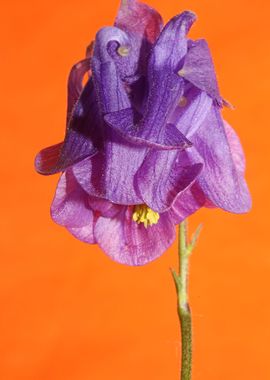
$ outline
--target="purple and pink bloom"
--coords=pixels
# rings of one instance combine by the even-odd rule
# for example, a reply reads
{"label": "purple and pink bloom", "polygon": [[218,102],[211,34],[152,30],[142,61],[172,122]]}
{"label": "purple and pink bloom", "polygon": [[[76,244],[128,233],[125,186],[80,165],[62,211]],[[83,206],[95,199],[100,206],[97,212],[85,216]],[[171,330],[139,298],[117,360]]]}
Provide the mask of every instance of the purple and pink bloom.
{"label": "purple and pink bloom", "polygon": [[[94,42],[87,51],[87,57],[72,68],[68,83],[68,102],[66,135],[64,142],[42,150],[36,158],[36,169],[40,174],[48,175],[62,172],[51,208],[53,221],[65,227],[77,238],[89,244],[97,244],[115,261],[129,265],[144,265],[162,255],[175,240],[175,226],[202,207],[217,207],[229,212],[242,213],[248,212],[252,204],[244,177],[245,160],[242,148],[236,133],[221,117],[222,107],[227,104],[220,95],[210,51],[207,42],[202,39],[193,41],[186,36],[197,17],[193,12],[186,11],[174,17],[164,26],[160,15],[152,8],[135,0],[122,1],[114,26],[102,28],[97,34]],[[90,75],[87,84],[83,86],[84,74]]]}

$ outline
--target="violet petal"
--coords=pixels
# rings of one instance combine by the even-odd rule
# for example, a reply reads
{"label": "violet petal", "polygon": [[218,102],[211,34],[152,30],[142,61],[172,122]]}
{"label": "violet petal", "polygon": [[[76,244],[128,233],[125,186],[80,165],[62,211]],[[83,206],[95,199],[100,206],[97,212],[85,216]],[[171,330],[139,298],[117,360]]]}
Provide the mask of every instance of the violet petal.
{"label": "violet petal", "polygon": [[73,110],[75,105],[79,98],[83,90],[83,80],[84,76],[90,69],[90,59],[86,58],[73,66],[69,75],[68,82],[68,95],[67,126],[68,124]]}
{"label": "violet petal", "polygon": [[197,130],[206,117],[211,107],[213,102],[211,98],[204,92],[192,86],[183,94],[182,102],[181,100],[175,110],[170,120],[171,123],[175,124],[181,133],[184,134],[187,138],[191,138],[192,136]]}
{"label": "violet petal", "polygon": [[115,204],[103,198],[99,198],[90,196],[88,196],[89,205],[91,209],[96,213],[94,214],[100,215],[104,217],[112,218],[116,217],[118,213],[122,211],[122,206],[117,204]]}
{"label": "violet petal", "polygon": [[66,227],[74,227],[79,228],[92,223],[93,217],[93,213],[90,208],[88,200],[88,195],[80,186],[73,175],[72,171],[68,170],[64,173],[63,173],[58,183],[56,193],[53,202],[51,206],[51,214],[52,218],[56,223]]}
{"label": "violet petal", "polygon": [[108,49],[111,43],[116,43],[125,46],[130,46],[130,40],[125,32],[115,27],[106,27],[97,32],[93,58],[91,63],[96,91],[99,103],[100,111],[104,114],[121,110],[130,107],[130,100],[125,90],[124,85],[121,79],[115,62]]}
{"label": "violet petal", "polygon": [[233,128],[224,120],[223,121],[226,134],[231,150],[233,160],[235,165],[238,172],[244,174],[245,172],[246,166],[246,162],[244,152],[240,141],[239,138]]}
{"label": "violet petal", "polygon": [[37,156],[35,162],[36,169],[40,174],[49,175],[63,171],[77,162],[89,156],[94,156],[98,151],[102,145],[102,131],[103,123],[100,118],[97,106],[96,96],[91,78],[86,85],[79,99],[73,108],[72,114],[69,117],[69,121],[64,142],[42,150]]}
{"label": "violet petal", "polygon": [[204,194],[196,183],[189,188],[181,193],[176,199],[172,206],[168,212],[173,221],[177,225],[181,223],[181,222],[204,206],[206,201]]}
{"label": "violet petal", "polygon": [[143,164],[139,170],[135,178],[135,183],[142,198],[147,205],[156,212],[163,212],[169,209],[179,194],[192,185],[200,173],[203,165],[200,161],[196,162],[192,162],[190,155],[187,151],[178,152],[176,151],[150,151],[147,156]]}
{"label": "violet petal", "polygon": [[95,221],[93,220],[92,222],[85,226],[78,228],[68,228],[68,231],[76,238],[85,243],[91,244],[95,244],[96,242],[94,235],[94,227]]}
{"label": "violet petal", "polygon": [[106,150],[89,159],[88,158],[73,166],[73,171],[77,180],[83,188],[89,195],[106,199],[118,204],[127,205],[133,205],[143,203],[141,198],[137,193],[134,187],[133,179],[138,169],[141,165],[144,159],[145,155],[144,149],[137,147],[132,147],[129,143],[118,140],[112,136],[110,144],[106,144]]}
{"label": "violet petal", "polygon": [[192,12],[184,12],[170,20],[163,30],[155,44],[149,61],[148,76],[149,90],[148,101],[146,105],[146,111],[141,122],[135,126],[138,137],[148,140],[162,140],[166,130],[168,119],[174,110],[182,95],[184,90],[184,81],[177,73],[180,64],[187,51],[187,44],[186,35],[196,18]]}
{"label": "violet petal", "polygon": [[183,77],[190,82],[195,86],[208,94],[217,101],[219,105],[223,105],[223,101],[220,94],[216,77],[215,70],[210,50],[207,43],[204,39],[193,41],[189,41],[189,48],[187,53],[185,57],[184,64],[180,72],[182,77]]}
{"label": "violet petal", "polygon": [[[177,73],[180,63],[187,51],[187,44],[186,35],[195,19],[195,15],[190,12],[184,12],[180,15],[175,17],[166,25],[154,46],[150,59],[148,73],[149,91],[148,100],[145,108],[146,110],[141,121],[136,122],[136,116],[131,109],[125,110],[112,114],[106,115],[105,119],[109,125],[119,132],[119,131],[130,140],[152,145],[155,144],[160,147],[167,149],[178,147],[182,150],[184,144],[190,145],[176,129],[166,122],[176,107],[184,91],[185,82]],[[175,39],[175,35],[179,35],[179,39]]]}
{"label": "violet petal", "polygon": [[152,261],[162,255],[169,247],[173,242],[175,238],[175,230],[174,225],[167,214],[161,215],[158,223],[146,229],[143,224],[137,224],[132,219],[133,207],[123,208],[125,209],[114,219],[100,217],[97,221],[94,232],[97,242],[105,253],[118,263],[134,266],[144,265]]}
{"label": "violet petal", "polygon": [[153,43],[155,42],[161,31],[163,26],[163,22],[161,17],[157,11],[147,5],[137,1],[132,0],[122,1],[116,20],[115,26],[126,32],[130,39],[130,45],[129,54],[125,57],[121,57],[116,54],[115,56],[115,60],[121,79],[130,83],[134,82],[139,76],[146,74],[149,56]]}
{"label": "violet petal", "polygon": [[135,124],[136,116],[134,116],[134,111],[130,108],[123,110],[105,115],[104,119],[107,123],[115,131],[126,140],[134,144],[137,144],[146,147],[151,147],[164,150],[180,149],[181,150],[188,148],[192,145],[190,141],[171,123],[167,124],[164,132],[162,135],[157,132],[155,136],[150,136],[147,140],[140,136],[142,135],[136,128]]}
{"label": "violet petal", "polygon": [[[112,202],[127,205],[140,203],[141,201],[134,188],[133,181],[134,176],[144,159],[145,153],[145,149],[133,145],[124,140],[114,132],[112,128],[105,127],[104,132],[105,145],[102,151],[92,159],[83,162],[74,168],[74,173],[78,180],[90,195],[107,199]],[[107,47],[110,42],[116,41],[122,44],[128,43],[129,39],[126,33],[116,28],[107,27],[100,30],[97,35],[94,53],[92,60],[92,66],[95,86],[98,97],[99,112],[101,115],[110,112],[118,111],[122,109],[129,108],[131,105],[129,97],[120,78],[113,58],[108,52]]]}
{"label": "violet petal", "polygon": [[145,39],[153,44],[160,33],[162,29],[163,23],[162,18],[156,10],[145,4],[135,0],[122,0],[120,8],[115,22],[115,26],[129,33],[139,37],[141,39]]}
{"label": "violet petal", "polygon": [[232,151],[228,142],[220,112],[217,106],[213,106],[211,110],[199,129],[193,136],[192,141],[204,161],[204,167],[202,172],[198,179],[198,182],[208,199],[217,206],[227,211],[237,213],[244,213],[249,211],[251,206],[251,199],[243,173],[239,172],[233,160]]}

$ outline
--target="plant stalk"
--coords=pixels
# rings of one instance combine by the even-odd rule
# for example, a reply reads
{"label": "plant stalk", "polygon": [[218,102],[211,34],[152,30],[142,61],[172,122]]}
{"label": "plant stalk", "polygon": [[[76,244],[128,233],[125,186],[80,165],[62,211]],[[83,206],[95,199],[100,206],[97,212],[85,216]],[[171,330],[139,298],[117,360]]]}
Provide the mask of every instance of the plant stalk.
{"label": "plant stalk", "polygon": [[180,380],[191,380],[192,374],[192,320],[191,313],[188,301],[188,287],[189,265],[189,259],[199,237],[201,226],[196,231],[190,242],[188,242],[187,235],[188,224],[186,220],[179,225],[179,246],[178,250],[179,260],[179,274],[172,270],[177,292],[177,308],[181,330],[181,344],[182,350],[181,373]]}

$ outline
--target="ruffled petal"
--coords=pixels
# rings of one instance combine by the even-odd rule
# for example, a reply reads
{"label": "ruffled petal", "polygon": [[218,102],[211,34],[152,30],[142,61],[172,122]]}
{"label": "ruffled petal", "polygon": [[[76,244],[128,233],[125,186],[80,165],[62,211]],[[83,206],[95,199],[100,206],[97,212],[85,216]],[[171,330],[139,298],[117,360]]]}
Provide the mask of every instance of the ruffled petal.
{"label": "ruffled petal", "polygon": [[76,180],[71,170],[69,170],[63,173],[58,183],[56,193],[53,202],[51,206],[51,214],[52,218],[56,223],[69,228],[79,228],[92,223],[93,217],[93,213],[90,208],[88,199],[88,195],[80,186]]}
{"label": "ruffled petal", "polygon": [[234,161],[232,151],[225,132],[224,124],[217,106],[213,106],[205,120],[197,132],[193,136],[192,141],[204,161],[204,168],[198,179],[198,182],[206,196],[213,204],[227,211],[237,213],[244,213],[249,211],[251,207],[251,200],[248,188],[242,172],[238,171]]}
{"label": "ruffled petal", "polygon": [[88,58],[79,62],[73,66],[69,75],[68,84],[68,98],[67,121],[67,126],[68,124],[73,110],[75,105],[79,98],[83,90],[83,80],[84,76],[90,69],[90,59]]}
{"label": "ruffled petal", "polygon": [[[35,162],[36,169],[40,174],[49,175],[63,171],[77,162],[87,157],[95,155],[102,145],[102,134],[103,122],[100,118],[95,95],[92,79],[90,79],[86,85],[80,97],[75,104],[72,112],[70,116],[68,116],[68,123],[65,140],[64,142],[42,150],[37,156]],[[75,99],[75,94],[78,89],[74,90],[71,99]]]}
{"label": "ruffled petal", "polygon": [[135,178],[135,183],[144,202],[153,210],[160,213],[169,209],[172,205],[179,194],[191,186],[201,172],[203,165],[201,161],[193,162],[192,157],[187,151],[180,152],[174,151],[150,151]]}
{"label": "ruffled petal", "polygon": [[[131,47],[129,38],[125,32],[115,27],[104,27],[97,34],[95,43],[94,54],[92,58],[92,67],[96,92],[98,98],[100,110],[102,114],[113,112],[130,107],[130,101],[127,93],[121,80],[112,52],[109,48],[112,43],[121,46]],[[117,46],[113,48],[116,49]]]}
{"label": "ruffled petal", "polygon": [[188,217],[198,211],[201,207],[205,206],[206,199],[204,194],[196,183],[183,192],[178,196],[170,209],[168,213],[175,225],[179,224]]}
{"label": "ruffled petal", "polygon": [[145,150],[139,147],[135,147],[117,137],[111,136],[105,147],[104,151],[91,158],[84,160],[73,167],[74,174],[77,180],[83,188],[89,195],[106,199],[116,204],[129,205],[133,205],[142,203],[142,199],[137,193],[134,186],[134,176],[144,160],[145,154]]}
{"label": "ruffled petal", "polygon": [[191,12],[183,12],[182,14],[175,17],[166,25],[154,46],[149,62],[148,75],[149,93],[144,115],[141,123],[133,128],[138,129],[137,136],[146,140],[162,140],[165,133],[169,118],[183,94],[185,82],[177,73],[180,64],[187,51],[187,43],[186,34],[197,17]]}
{"label": "ruffled petal", "polygon": [[160,216],[159,223],[146,229],[144,225],[135,223],[132,219],[133,207],[124,208],[117,217],[112,219],[100,217],[96,223],[94,232],[98,243],[103,251],[116,262],[132,266],[137,266],[144,265],[154,260],[162,255],[169,247],[173,242],[175,238],[175,230],[174,225],[166,213]]}
{"label": "ruffled petal", "polygon": [[[44,149],[39,152],[35,158],[35,168],[36,170],[39,174],[48,175],[56,173],[62,171],[62,166],[63,166],[63,171],[65,167],[68,167],[68,163],[67,165],[62,165],[58,162],[61,161],[61,153],[63,149],[63,143],[59,143]],[[59,171],[58,169],[59,166]]]}
{"label": "ruffled petal", "polygon": [[135,0],[122,0],[120,8],[115,22],[115,26],[131,34],[137,35],[141,40],[145,39],[153,44],[157,38],[161,31],[163,26],[163,22],[161,17],[159,13],[154,9],[147,5],[142,3]]}
{"label": "ruffled petal", "polygon": [[[114,203],[127,205],[140,203],[141,201],[134,188],[133,181],[134,176],[144,159],[145,153],[145,149],[133,145],[125,141],[110,128],[105,126],[104,133],[104,138],[105,142],[103,150],[98,153],[93,159],[86,160],[82,162],[74,167],[74,173],[78,181],[89,195],[106,199]],[[116,42],[121,45],[129,43],[129,39],[125,32],[115,27],[108,27],[102,29],[97,33],[94,54],[92,61],[92,65],[95,88],[98,98],[99,114],[118,111],[122,109],[129,108],[131,104],[129,97],[117,70],[114,60],[108,47],[109,43]]]}
{"label": "ruffled petal", "polygon": [[[186,35],[195,19],[195,15],[190,12],[185,12],[180,15],[172,19],[165,27],[154,46],[149,62],[148,75],[149,93],[145,108],[145,112],[141,121],[137,122],[136,118],[136,114],[131,108],[117,113],[106,115],[105,119],[107,123],[129,140],[142,144],[152,146],[156,144],[157,147],[167,149],[177,148],[182,149],[186,144],[190,145],[184,137],[178,132],[174,125],[168,123],[168,119],[176,107],[183,93],[185,82],[177,73],[180,64],[187,51],[187,44]],[[176,35],[180,36],[176,43]]]}
{"label": "ruffled petal", "polygon": [[163,25],[162,19],[158,12],[147,5],[134,0],[122,1],[115,23],[115,26],[126,32],[128,34],[130,41],[130,45],[127,50],[127,46],[123,46],[128,53],[124,56],[119,54],[114,54],[115,61],[121,79],[128,83],[132,83],[140,77],[145,75],[147,70],[149,55],[153,44],[161,32]]}
{"label": "ruffled petal", "polygon": [[223,101],[220,94],[216,77],[215,70],[209,47],[205,39],[201,39],[196,41],[189,41],[189,48],[187,53],[185,57],[184,64],[182,68],[179,73],[181,76],[190,82],[195,86],[201,90],[204,91],[217,101],[219,105],[223,105]]}
{"label": "ruffled petal", "polygon": [[131,108],[127,109],[105,115],[105,120],[113,129],[115,131],[126,140],[134,144],[137,144],[146,147],[150,147],[165,150],[179,149],[182,150],[187,148],[192,145],[190,141],[172,124],[167,124],[165,130],[163,134],[159,134],[158,130],[155,136],[150,136],[147,140],[142,137],[141,129],[138,130],[135,124],[136,122],[136,114]]}

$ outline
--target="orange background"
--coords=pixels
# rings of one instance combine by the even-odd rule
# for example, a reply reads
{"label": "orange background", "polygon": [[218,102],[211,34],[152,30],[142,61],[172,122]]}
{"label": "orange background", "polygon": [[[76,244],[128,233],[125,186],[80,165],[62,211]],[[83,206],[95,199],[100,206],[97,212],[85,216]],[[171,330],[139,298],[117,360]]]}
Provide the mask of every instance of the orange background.
{"label": "orange background", "polygon": [[[108,259],[97,246],[88,246],[78,241],[50,220],[49,209],[58,177],[41,177],[34,172],[33,159],[39,149],[61,140],[64,135],[66,102],[66,82],[70,67],[83,57],[87,45],[101,26],[112,24],[119,1],[61,0],[56,1],[14,0],[1,2],[1,125],[0,153],[1,157],[1,208],[0,225],[1,235],[0,292],[0,380],[87,380],[178,379],[180,353],[178,322],[175,307],[175,291],[169,268],[177,265],[176,244],[159,260],[143,268],[130,268],[116,264]],[[270,314],[269,297],[270,285],[269,224],[269,113],[270,63],[269,42],[269,2],[261,0],[193,0],[187,1],[169,0],[149,0],[150,4],[158,8],[166,20],[183,9],[190,9],[198,13],[199,19],[190,35],[194,37],[204,37],[208,40],[213,53],[223,96],[237,106],[236,111],[224,111],[227,119],[239,133],[246,152],[248,165],[247,177],[253,197],[254,205],[251,213],[243,216],[231,215],[221,211],[203,210],[190,219],[192,229],[202,221],[204,225],[202,236],[192,259],[190,290],[195,329],[194,380],[266,380],[270,378],[269,344],[270,338]]]}

